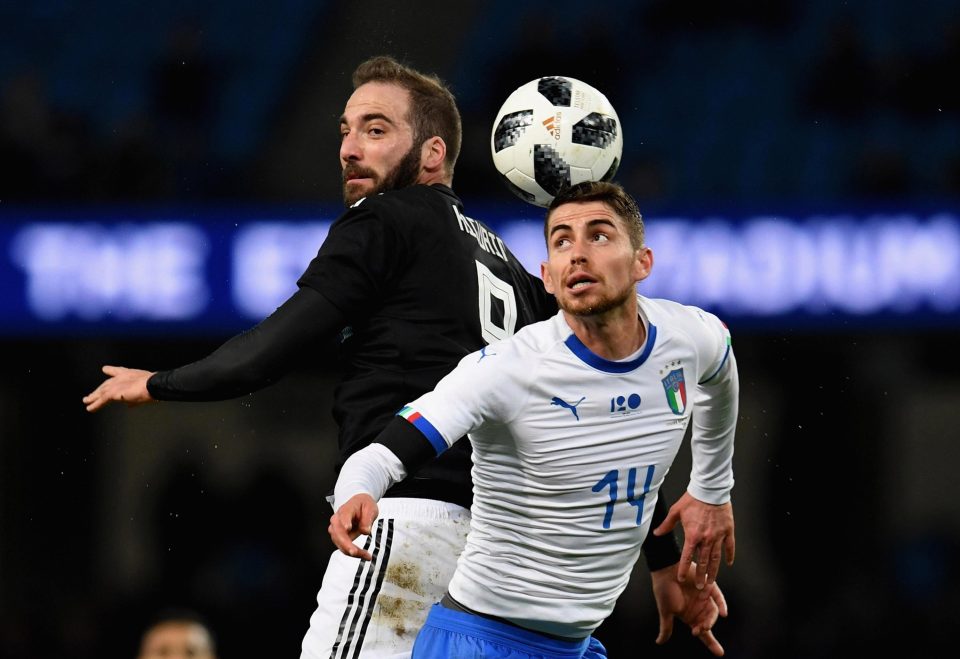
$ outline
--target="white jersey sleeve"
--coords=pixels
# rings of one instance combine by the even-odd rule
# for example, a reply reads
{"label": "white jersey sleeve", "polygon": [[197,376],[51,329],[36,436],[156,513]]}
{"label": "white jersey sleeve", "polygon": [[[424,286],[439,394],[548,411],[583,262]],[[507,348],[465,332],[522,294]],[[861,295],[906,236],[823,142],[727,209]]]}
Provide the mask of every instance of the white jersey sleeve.
{"label": "white jersey sleeve", "polygon": [[334,497],[333,508],[336,512],[344,503],[354,496],[361,493],[369,494],[376,500],[380,499],[390,486],[406,477],[406,470],[402,462],[392,451],[382,444],[375,442],[355,453],[348,458],[342,467],[334,488]]}
{"label": "white jersey sleeve", "polygon": [[706,503],[718,505],[729,501],[734,482],[732,464],[735,431],[738,413],[739,386],[737,369],[729,330],[716,316],[696,307],[686,307],[691,314],[688,330],[697,347],[700,358],[695,393],[695,412],[693,416],[691,438],[692,464],[688,492],[697,499]]}

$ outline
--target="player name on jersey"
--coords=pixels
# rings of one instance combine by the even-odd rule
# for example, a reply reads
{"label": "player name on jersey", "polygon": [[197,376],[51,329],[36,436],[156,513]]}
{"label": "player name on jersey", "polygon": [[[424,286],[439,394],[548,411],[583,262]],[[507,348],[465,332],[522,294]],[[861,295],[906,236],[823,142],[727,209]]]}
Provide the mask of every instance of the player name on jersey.
{"label": "player name on jersey", "polygon": [[453,209],[458,219],[460,228],[462,230],[475,238],[482,249],[506,261],[508,261],[504,244],[502,240],[495,234],[476,221],[463,215],[454,204]]}

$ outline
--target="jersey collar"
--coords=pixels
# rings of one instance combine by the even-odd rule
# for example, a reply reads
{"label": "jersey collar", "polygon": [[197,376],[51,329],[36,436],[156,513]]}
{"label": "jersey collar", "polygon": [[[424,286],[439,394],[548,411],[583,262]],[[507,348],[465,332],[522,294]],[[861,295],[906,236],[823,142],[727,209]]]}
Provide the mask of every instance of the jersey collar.
{"label": "jersey collar", "polygon": [[449,197],[454,201],[462,208],[462,203],[460,199],[452,189],[448,186],[444,184],[440,183],[435,183],[428,186],[432,189],[436,190]]}
{"label": "jersey collar", "polygon": [[647,325],[647,338],[643,350],[634,360],[626,361],[610,361],[595,354],[572,332],[564,342],[571,351],[582,361],[595,369],[610,373],[626,373],[634,370],[643,364],[651,353],[657,337],[657,327],[651,323]]}

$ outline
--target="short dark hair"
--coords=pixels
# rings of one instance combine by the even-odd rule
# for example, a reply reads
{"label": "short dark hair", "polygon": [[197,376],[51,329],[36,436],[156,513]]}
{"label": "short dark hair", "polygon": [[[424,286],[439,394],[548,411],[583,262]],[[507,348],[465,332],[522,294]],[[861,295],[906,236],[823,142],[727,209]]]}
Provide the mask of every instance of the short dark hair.
{"label": "short dark hair", "polygon": [[625,223],[632,246],[635,250],[644,247],[645,231],[643,219],[635,200],[618,183],[601,181],[586,181],[562,189],[550,203],[544,222],[544,237],[548,241],[548,227],[550,216],[558,206],[570,203],[584,203],[594,201],[599,201],[607,205]]}
{"label": "short dark hair", "polygon": [[407,119],[414,128],[414,145],[421,145],[432,136],[439,136],[447,146],[445,161],[447,172],[451,177],[460,151],[462,135],[461,117],[453,94],[437,76],[425,74],[399,62],[390,56],[375,56],[361,63],[353,72],[352,81],[355,89],[366,83],[375,82],[395,84],[408,91],[411,101]]}

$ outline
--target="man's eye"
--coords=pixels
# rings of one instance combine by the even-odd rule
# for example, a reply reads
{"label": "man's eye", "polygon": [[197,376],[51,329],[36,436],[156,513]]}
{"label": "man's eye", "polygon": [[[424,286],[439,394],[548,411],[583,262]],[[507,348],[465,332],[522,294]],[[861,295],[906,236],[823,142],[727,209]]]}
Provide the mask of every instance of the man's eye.
{"label": "man's eye", "polygon": [[608,240],[608,236],[605,234],[599,233],[594,235],[594,241],[597,242],[604,242]]}

